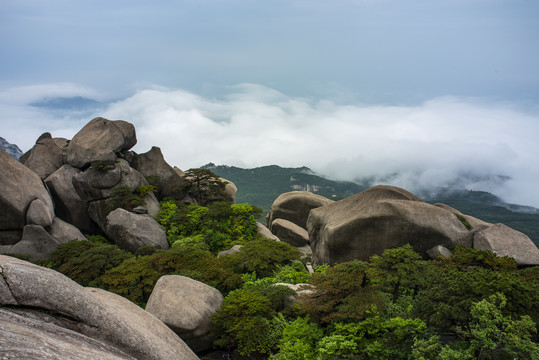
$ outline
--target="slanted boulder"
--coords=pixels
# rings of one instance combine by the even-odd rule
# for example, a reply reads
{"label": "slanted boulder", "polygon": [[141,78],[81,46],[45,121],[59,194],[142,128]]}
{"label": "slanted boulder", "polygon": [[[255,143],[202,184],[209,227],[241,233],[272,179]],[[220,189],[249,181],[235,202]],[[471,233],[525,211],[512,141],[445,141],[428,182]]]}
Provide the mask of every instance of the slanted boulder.
{"label": "slanted boulder", "polygon": [[239,253],[243,247],[243,245],[240,245],[239,244],[232,246],[230,249],[221,251],[218,253],[217,257],[219,257],[227,255],[231,255]]}
{"label": "slanted boulder", "polygon": [[57,240],[61,244],[63,244],[73,240],[84,241],[88,239],[84,236],[78,228],[56,217],[53,221],[51,225],[48,230],[49,234]]}
{"label": "slanted boulder", "polygon": [[136,154],[132,162],[131,166],[143,175],[144,175],[149,182],[157,186],[157,197],[160,199],[174,195],[174,192],[178,190],[184,182],[184,178],[175,171],[165,160],[160,148],[153,146],[148,152],[141,154]]}
{"label": "slanted boulder", "polygon": [[539,250],[528,236],[503,224],[495,224],[476,233],[473,239],[473,246],[475,249],[490,250],[500,257],[506,256],[514,258],[518,265],[522,266],[539,265]]}
{"label": "slanted boulder", "polygon": [[21,241],[20,241],[13,245],[7,253],[10,254],[23,254],[28,255],[31,260],[47,258],[58,245],[60,245],[60,241],[51,236],[42,226],[36,225],[28,225],[24,227]]}
{"label": "slanted boulder", "polygon": [[78,168],[83,168],[94,162],[114,162],[117,158],[116,153],[130,149],[137,143],[134,125],[121,120],[112,121],[101,117],[99,117],[92,120],[81,129],[73,138],[69,143],[66,150],[66,162],[71,165]]}
{"label": "slanted boulder", "polygon": [[292,191],[280,195],[273,203],[266,222],[266,226],[273,232],[272,225],[273,221],[278,218],[287,220],[305,229],[309,213],[312,209],[331,204],[334,201],[307,191]]}
{"label": "slanted boulder", "polygon": [[[52,200],[41,179],[37,174],[11,156],[5,151],[0,149],[0,190],[0,209],[2,209],[2,216],[0,216],[0,230],[13,230],[22,229],[27,223],[27,212],[31,203],[40,200],[34,204],[35,208],[30,215],[30,221],[35,221],[39,222],[43,219],[51,219],[51,224],[54,217],[54,210]],[[38,207],[42,214],[35,214]],[[38,216],[41,220],[36,220]]]}
{"label": "slanted boulder", "polygon": [[309,241],[308,232],[303,228],[287,220],[282,219],[278,218],[273,221],[271,226],[274,234],[282,241],[287,243],[293,246],[300,247],[307,245]]}
{"label": "slanted boulder", "polygon": [[256,222],[257,227],[258,231],[259,232],[257,233],[266,238],[272,239],[278,241],[280,241],[280,239],[275,235],[264,225],[258,222]]}
{"label": "slanted boulder", "polygon": [[29,205],[26,214],[26,224],[30,224],[43,226],[47,226],[51,225],[54,218],[54,213],[50,213],[50,204],[38,198],[33,200]]}
{"label": "slanted boulder", "polygon": [[56,141],[52,137],[50,133],[46,132],[39,137],[34,145],[29,152],[29,154],[23,158],[24,164],[36,173],[43,179],[44,179],[53,173],[63,165],[63,150],[58,146]]}
{"label": "slanted boulder", "polygon": [[154,360],[185,359],[198,359],[179,337],[154,316],[122,297],[102,290],[83,287],[58,272],[7,256],[0,256],[0,268],[2,272],[0,279],[0,306],[10,304],[10,308],[39,309],[48,311],[51,315],[58,314],[57,321],[70,329],[107,344],[137,359]]}
{"label": "slanted boulder", "polygon": [[121,208],[118,208],[110,213],[106,218],[106,235],[121,248],[134,253],[141,246],[149,245],[157,248],[166,249],[170,248],[167,240],[165,231],[152,217],[146,214],[139,214],[133,213]]}
{"label": "slanted boulder", "polygon": [[224,298],[218,290],[205,284],[187,277],[176,275],[165,275],[158,280],[147,303],[146,310],[161,320],[182,338],[190,347],[193,351],[198,352],[212,348],[213,339],[209,334],[211,326],[211,320],[210,316],[220,308]]}
{"label": "slanted boulder", "polygon": [[93,233],[96,229],[95,225],[91,220],[89,216],[88,209],[89,205],[87,201],[83,200],[77,192],[73,184],[73,177],[81,171],[75,168],[70,165],[66,164],[45,179],[45,182],[50,191],[55,203],[55,210],[56,216],[69,223],[75,226],[85,233]]}
{"label": "slanted boulder", "polygon": [[220,180],[226,183],[224,191],[225,191],[227,201],[228,201],[233,204],[234,204],[236,200],[237,190],[237,186],[232,182],[226,179],[222,178]]}
{"label": "slanted boulder", "polygon": [[403,189],[391,186],[375,186],[358,194],[319,208],[311,210],[307,224],[310,242],[313,253],[313,264],[318,265],[326,263],[331,264],[357,259],[368,260],[371,255],[380,254],[386,249],[411,244],[414,250],[427,257],[426,251],[437,245],[453,248],[456,244],[471,247],[472,234],[453,213],[439,207],[423,202],[419,198]]}

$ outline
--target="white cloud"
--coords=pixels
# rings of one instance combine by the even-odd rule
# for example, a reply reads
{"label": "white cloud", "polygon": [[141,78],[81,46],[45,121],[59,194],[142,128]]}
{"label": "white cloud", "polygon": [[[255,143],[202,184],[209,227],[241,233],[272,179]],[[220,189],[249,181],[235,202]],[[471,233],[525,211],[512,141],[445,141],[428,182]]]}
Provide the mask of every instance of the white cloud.
{"label": "white cloud", "polygon": [[[424,187],[444,186],[458,182],[469,189],[490,191],[511,202],[539,207],[539,192],[536,186],[539,170],[536,160],[539,154],[536,136],[539,132],[539,116],[523,111],[508,103],[495,103],[472,99],[449,97],[436,98],[416,106],[342,105],[330,101],[293,97],[259,85],[243,84],[228,88],[228,93],[219,98],[204,97],[185,91],[154,86],[111,104],[104,113],[86,114],[71,112],[51,112],[42,108],[30,107],[28,103],[50,96],[93,96],[94,91],[69,84],[10,89],[0,93],[0,114],[1,136],[27,150],[42,132],[49,131],[55,136],[71,137],[95,115],[132,122],[137,130],[138,143],[134,150],[140,153],[147,151],[153,146],[160,146],[167,162],[183,169],[200,166],[209,162],[247,167],[275,164],[283,166],[307,166],[319,173],[335,179],[371,178],[403,187],[413,192]],[[504,182],[499,176],[508,176],[512,179]]]}

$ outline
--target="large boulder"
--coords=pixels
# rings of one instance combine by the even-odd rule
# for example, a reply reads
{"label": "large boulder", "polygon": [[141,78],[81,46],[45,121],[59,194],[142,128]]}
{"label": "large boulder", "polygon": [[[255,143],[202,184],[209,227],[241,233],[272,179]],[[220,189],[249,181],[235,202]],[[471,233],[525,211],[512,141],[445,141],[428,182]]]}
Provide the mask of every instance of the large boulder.
{"label": "large boulder", "polygon": [[149,245],[158,248],[165,249],[169,248],[169,244],[167,240],[165,231],[152,217],[146,214],[139,214],[133,213],[121,208],[118,208],[110,213],[106,218],[106,235],[121,248],[129,251],[134,252],[141,246]]}
{"label": "large boulder", "polygon": [[193,351],[197,352],[209,349],[213,346],[212,338],[209,334],[211,326],[211,315],[221,307],[224,298],[219,291],[205,284],[187,277],[176,275],[165,275],[158,280],[147,303],[146,310],[161,320],[181,337],[190,347]]}
{"label": "large boulder", "polygon": [[63,165],[63,149],[59,147],[52,137],[50,133],[46,132],[39,137],[34,146],[30,150],[28,155],[23,158],[24,164],[39,175],[43,179],[44,179],[53,173]]}
{"label": "large boulder", "polygon": [[287,220],[281,219],[280,218],[274,220],[271,225],[273,232],[278,239],[289,244],[293,246],[300,247],[307,245],[309,241],[308,232],[303,228]]}
{"label": "large boulder", "polygon": [[[34,205],[33,213],[30,216],[30,221],[35,221],[36,217],[40,219],[49,219],[51,224],[54,217],[53,202],[47,190],[44,186],[40,177],[34,172],[24,165],[19,162],[3,150],[0,149],[0,190],[0,209],[2,209],[2,216],[0,216],[0,230],[13,230],[22,229],[27,223],[27,214],[30,204],[38,200]],[[34,214],[38,207],[42,214]]]}
{"label": "large boulder", "polygon": [[318,265],[326,263],[331,264],[357,259],[368,260],[370,256],[381,253],[386,249],[411,244],[414,250],[427,257],[426,251],[437,245],[453,248],[456,244],[471,247],[473,235],[453,213],[439,207],[428,204],[405,190],[390,186],[375,186],[363,192],[328,205],[311,210],[307,224],[313,256],[313,264]]}
{"label": "large boulder", "polygon": [[33,360],[52,359],[75,360],[136,360],[136,359],[105,343],[47,321],[52,318],[43,313],[33,312],[27,314],[5,308],[0,308],[0,337],[2,341],[0,349],[0,359],[18,359]]}
{"label": "large boulder", "polygon": [[224,190],[228,201],[233,204],[234,204],[236,200],[237,190],[238,190],[236,185],[232,182],[226,179],[222,178],[220,178],[220,180],[226,183],[225,188]]}
{"label": "large boulder", "polygon": [[83,241],[88,239],[84,236],[78,228],[56,217],[52,223],[48,230],[49,234],[56,239],[59,243],[63,244],[73,240]]}
{"label": "large boulder", "polygon": [[114,162],[117,158],[116,153],[123,151],[128,150],[137,143],[134,125],[121,120],[112,121],[99,117],[92,120],[81,129],[73,138],[70,142],[66,150],[66,162],[71,165],[78,168],[82,168],[94,162]]}
{"label": "large boulder", "polygon": [[473,247],[476,249],[489,250],[501,257],[506,256],[514,258],[518,265],[524,266],[533,265],[539,265],[539,250],[528,236],[503,224],[495,224],[476,233],[473,240]]}
{"label": "large boulder", "polygon": [[273,233],[272,225],[273,221],[279,218],[287,220],[305,229],[309,213],[312,209],[328,205],[334,202],[334,201],[307,191],[292,191],[280,195],[273,203],[270,211],[267,217],[266,225]]}
{"label": "large boulder", "polygon": [[272,239],[278,241],[280,241],[280,239],[275,235],[264,225],[262,223],[256,222],[257,228],[257,233],[266,238]]}
{"label": "large boulder", "polygon": [[7,305],[11,308],[32,309],[41,309],[56,317],[60,323],[77,332],[107,344],[137,359],[159,360],[180,359],[197,359],[197,357],[176,334],[154,316],[120,296],[98,289],[84,288],[58,272],[7,256],[0,256],[0,268],[2,272],[0,279],[0,306]]}
{"label": "large boulder", "polygon": [[58,217],[75,226],[85,233],[92,233],[96,230],[95,225],[90,219],[88,211],[88,202],[82,199],[76,190],[73,184],[73,177],[81,171],[75,168],[70,165],[66,164],[45,179],[45,182],[50,191],[55,203],[55,212]]}
{"label": "large boulder", "polygon": [[147,178],[146,179],[151,183],[157,185],[157,195],[159,199],[171,196],[180,188],[184,181],[184,178],[177,173],[165,160],[160,148],[153,146],[148,152],[141,154],[136,154],[132,162],[131,166]]}

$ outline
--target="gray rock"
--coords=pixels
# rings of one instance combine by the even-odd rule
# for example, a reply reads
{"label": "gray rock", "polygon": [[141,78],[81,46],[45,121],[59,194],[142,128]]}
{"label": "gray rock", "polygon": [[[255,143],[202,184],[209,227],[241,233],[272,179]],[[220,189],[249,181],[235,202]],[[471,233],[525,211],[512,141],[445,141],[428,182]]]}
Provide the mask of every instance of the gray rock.
{"label": "gray rock", "polygon": [[137,206],[131,211],[137,214],[148,214],[148,209],[146,207],[142,206]]}
{"label": "gray rock", "polygon": [[103,169],[99,169],[95,167],[90,167],[84,171],[74,175],[72,182],[77,193],[84,201],[91,201],[103,199],[109,197],[111,193],[111,188],[119,184],[122,179],[122,172],[118,164],[114,163]]}
{"label": "gray rock", "polygon": [[17,359],[34,360],[51,359],[74,360],[136,360],[136,359],[103,342],[91,338],[76,332],[43,320],[36,316],[25,316],[0,307],[0,337],[2,341],[0,348],[0,359]]}
{"label": "gray rock", "polygon": [[441,245],[451,248],[456,245],[471,246],[472,235],[453,213],[422,201],[414,195],[400,188],[389,186],[375,186],[363,192],[328,205],[311,210],[307,225],[311,247],[313,252],[313,264],[318,265],[326,263],[331,264],[357,259],[368,261],[370,256],[381,253],[386,249],[411,244],[414,250],[426,257],[426,251],[436,245]]}
{"label": "gray rock", "polygon": [[41,179],[37,174],[5,152],[4,150],[0,150],[0,190],[0,209],[2,209],[2,216],[0,216],[0,230],[13,230],[22,229],[26,224],[27,209],[34,200],[39,199],[44,206],[43,210],[47,213],[47,217],[54,218],[54,210],[52,200]]}
{"label": "gray rock", "polygon": [[464,217],[471,227],[470,231],[473,233],[487,228],[491,226],[492,224],[468,215],[462,213],[458,210],[451,207],[445,204],[437,203],[438,204],[433,204],[436,206],[450,212],[454,214],[458,214]]}
{"label": "gray rock", "polygon": [[157,196],[160,200],[168,196],[173,196],[174,192],[181,187],[185,179],[177,173],[165,160],[159,147],[153,146],[148,152],[141,154],[137,154],[132,161],[131,166],[147,178],[153,184],[154,182],[157,186]]}
{"label": "gray rock", "polygon": [[266,238],[271,239],[278,241],[280,241],[280,239],[271,232],[267,227],[262,224],[258,222],[256,222],[256,223],[258,230],[258,234]]}
{"label": "gray rock", "polygon": [[106,219],[106,233],[110,239],[116,243],[121,248],[129,251],[134,252],[141,246],[150,245],[158,248],[165,249],[170,248],[166,238],[166,234],[162,227],[149,215],[132,213],[126,210],[120,208],[111,212]]}
{"label": "gray rock", "polygon": [[161,320],[181,337],[190,347],[193,351],[197,352],[209,349],[213,346],[213,340],[209,335],[211,324],[210,316],[220,308],[224,299],[219,291],[205,284],[187,277],[176,275],[167,275],[160,278],[157,282],[147,303],[146,310]]}
{"label": "gray rock", "polygon": [[11,245],[15,244],[21,240],[22,238],[22,230],[9,230],[5,231],[0,231],[0,245]]}
{"label": "gray rock", "polygon": [[232,202],[230,203],[234,204],[236,200],[237,190],[238,190],[235,184],[232,182],[226,179],[222,178],[220,178],[220,180],[226,183],[225,188],[225,192],[227,196],[227,201]]}
{"label": "gray rock", "polygon": [[39,225],[45,227],[51,225],[54,218],[54,214],[49,211],[50,204],[45,203],[44,201],[38,198],[32,201],[29,206],[26,215],[26,224],[31,225]]}
{"label": "gray rock", "polygon": [[432,259],[436,259],[439,257],[448,258],[452,256],[452,254],[450,250],[445,247],[440,245],[437,245],[432,248],[426,251],[427,255]]}
{"label": "gray rock", "polygon": [[480,231],[475,234],[473,241],[473,246],[475,249],[488,250],[492,251],[500,257],[508,256],[514,258],[518,265],[539,265],[539,250],[529,237],[522,233],[506,226],[503,224],[495,224],[488,228]]}
{"label": "gray rock", "polygon": [[295,284],[285,283],[276,283],[272,285],[275,286],[285,286],[296,292],[296,296],[307,295],[314,293],[315,289],[316,288],[312,285],[304,283]]}
{"label": "gray rock", "polygon": [[[71,329],[111,346],[137,359],[159,360],[180,359],[197,359],[196,355],[191,351],[179,337],[155,317],[122,297],[102,290],[82,287],[58,272],[7,256],[0,256],[0,268],[6,287],[0,289],[3,293],[0,299],[6,299],[18,307],[30,307],[36,309],[48,310],[52,314],[59,314],[64,324],[69,321]],[[6,296],[6,290],[11,294]]]}
{"label": "gray rock", "polygon": [[25,254],[29,255],[31,260],[38,259],[48,258],[52,252],[61,243],[49,234],[42,226],[36,225],[26,225],[23,230],[23,235],[21,241],[12,246],[8,253],[11,254]]}
{"label": "gray rock", "polygon": [[51,225],[48,230],[49,234],[54,238],[60,243],[63,244],[73,240],[86,241],[86,237],[82,234],[80,230],[74,226],[56,217]]}
{"label": "gray rock", "polygon": [[85,233],[92,233],[96,232],[96,226],[90,219],[88,211],[88,202],[82,199],[77,192],[73,184],[73,177],[81,171],[67,164],[64,165],[44,180],[50,191],[55,203],[55,210],[56,216],[69,223],[75,226]]}
{"label": "gray rock", "polygon": [[224,250],[218,253],[217,257],[220,257],[226,255],[230,255],[235,254],[240,252],[243,247],[243,245],[235,245],[230,248],[231,249],[225,250]]}
{"label": "gray rock", "polygon": [[300,247],[307,245],[309,241],[308,232],[303,228],[289,221],[284,219],[278,218],[273,221],[271,225],[273,233],[282,241],[287,243],[293,246]]}
{"label": "gray rock", "polygon": [[275,200],[269,213],[266,225],[273,232],[271,225],[275,219],[281,218],[289,221],[305,229],[309,213],[312,209],[331,204],[334,201],[307,191],[293,191],[282,194]]}
{"label": "gray rock", "polygon": [[43,180],[63,165],[63,152],[52,137],[50,133],[46,132],[39,137],[35,144],[24,159],[24,164],[39,175]]}
{"label": "gray rock", "polygon": [[89,217],[90,217],[103,233],[106,233],[106,218],[108,214],[107,211],[107,200],[97,200],[89,203],[88,210]]}
{"label": "gray rock", "polygon": [[71,165],[78,168],[82,168],[94,162],[114,162],[117,158],[116,153],[123,151],[128,150],[136,144],[136,135],[134,126],[127,122],[120,120],[112,121],[99,117],[92,120],[81,129],[72,139],[66,149],[66,162]]}

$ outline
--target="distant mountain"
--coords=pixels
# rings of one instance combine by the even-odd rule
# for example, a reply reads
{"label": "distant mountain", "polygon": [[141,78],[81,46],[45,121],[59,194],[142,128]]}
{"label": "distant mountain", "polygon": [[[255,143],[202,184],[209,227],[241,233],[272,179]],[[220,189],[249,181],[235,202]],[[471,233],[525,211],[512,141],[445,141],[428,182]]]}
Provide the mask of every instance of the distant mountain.
{"label": "distant mountain", "polygon": [[[248,169],[210,163],[202,167],[209,169],[216,174],[233,182],[238,188],[236,203],[242,203],[247,202],[263,209],[266,214],[269,210],[274,200],[283,193],[295,190],[307,190],[334,200],[338,200],[358,193],[366,189],[367,185],[353,182],[337,181],[332,181],[317,175],[308,168],[285,168],[274,165]],[[464,213],[492,223],[501,223],[527,234],[539,247],[539,209],[531,207],[513,204],[508,204],[498,197],[490,193],[481,191],[453,190],[438,191],[432,196],[423,198],[427,203],[443,203],[455,208]]]}
{"label": "distant mountain", "polygon": [[22,155],[23,153],[20,148],[16,145],[10,143],[4,139],[5,138],[0,137],[0,148],[4,150],[9,154],[18,160]]}
{"label": "distant mountain", "polygon": [[102,103],[98,101],[92,99],[79,96],[74,97],[64,97],[50,98],[38,101],[30,104],[31,106],[38,107],[46,108],[56,110],[82,110],[93,109],[102,105]]}
{"label": "distant mountain", "polygon": [[251,169],[245,169],[232,166],[210,164],[203,166],[203,168],[209,169],[216,174],[231,181],[237,186],[238,190],[236,200],[237,204],[246,202],[257,206],[268,212],[274,200],[283,193],[296,190],[310,191],[328,198],[335,200],[339,200],[365,190],[366,188],[354,182],[336,181],[329,180],[317,175],[307,167],[295,168],[285,168],[274,165],[267,166]]}

